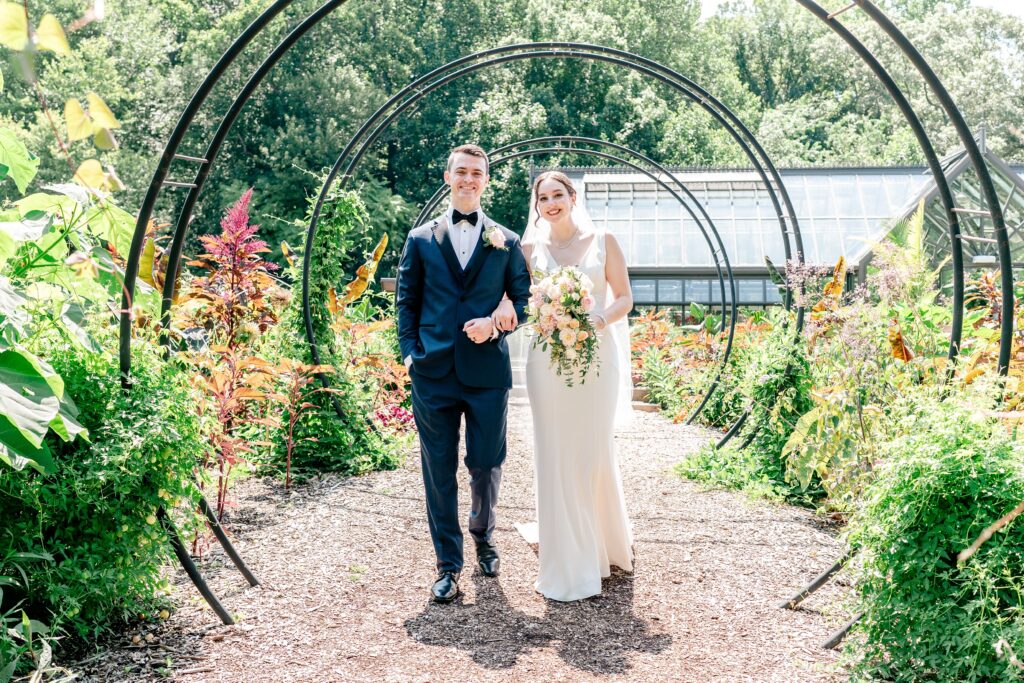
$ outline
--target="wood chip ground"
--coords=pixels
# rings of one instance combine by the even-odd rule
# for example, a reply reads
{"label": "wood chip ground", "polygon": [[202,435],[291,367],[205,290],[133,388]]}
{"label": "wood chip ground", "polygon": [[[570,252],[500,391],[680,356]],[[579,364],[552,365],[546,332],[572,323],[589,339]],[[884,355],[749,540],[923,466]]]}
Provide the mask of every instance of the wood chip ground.
{"label": "wood chip ground", "polygon": [[[547,601],[532,589],[538,562],[534,551],[512,526],[533,519],[533,484],[529,406],[514,403],[510,409],[509,441],[496,538],[502,554],[502,575],[494,580],[475,574],[471,556],[462,580],[464,596],[446,607],[428,602],[428,588],[434,577],[434,557],[426,525],[418,451],[400,469],[356,478],[327,477],[286,494],[277,482],[252,478],[239,486],[227,523],[237,546],[263,585],[251,589],[217,547],[200,565],[215,591],[239,622],[223,627],[177,566],[168,568],[176,583],[176,609],[167,620],[141,623],[103,643],[87,660],[67,664],[88,681],[282,682],[625,681],[815,682],[844,680],[838,655],[820,646],[848,615],[842,604],[848,592],[842,575],[793,612],[777,605],[831,564],[841,552],[841,543],[806,510],[751,500],[740,493],[705,490],[674,475],[672,465],[715,436],[703,429],[673,424],[658,414],[638,413],[632,426],[617,436],[628,505],[635,529],[637,561],[634,575],[617,573],[605,581],[603,596],[568,604]],[[463,507],[469,491],[463,470]]]}

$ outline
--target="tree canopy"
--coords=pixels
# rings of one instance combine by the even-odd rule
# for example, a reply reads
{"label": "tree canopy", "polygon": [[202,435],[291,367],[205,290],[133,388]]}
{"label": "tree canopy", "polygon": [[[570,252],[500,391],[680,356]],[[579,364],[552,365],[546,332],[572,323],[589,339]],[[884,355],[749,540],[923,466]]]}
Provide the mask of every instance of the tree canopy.
{"label": "tree canopy", "polygon": [[[569,0],[555,5],[537,0],[467,0],[456,5],[439,0],[355,2],[333,13],[284,58],[246,107],[227,142],[197,210],[196,232],[213,230],[217,213],[249,186],[258,187],[256,211],[272,244],[299,241],[297,224],[328,167],[363,120],[413,78],[462,55],[503,44],[541,40],[571,40],[619,47],[669,65],[699,82],[738,114],[780,165],[921,163],[920,152],[901,116],[875,78],[825,26],[792,0],[733,0],[702,21],[699,0]],[[426,97],[377,142],[360,173],[374,226],[399,234],[441,182],[442,166],[449,147],[468,140],[492,147],[547,133],[585,135],[625,144],[669,165],[744,165],[744,157],[728,135],[702,110],[641,75],[608,64],[552,59],[507,64],[463,78]],[[95,88],[120,120],[116,148],[91,151],[126,185],[122,205],[137,206],[167,136],[198,83],[235,36],[263,9],[263,1],[122,0],[109,6],[107,17],[80,27],[71,56],[36,55],[39,84],[61,129],[60,105]],[[1024,21],[971,5],[968,0],[892,0],[883,4],[943,78],[972,126],[987,126],[989,144],[1005,158],[1024,159],[1018,117],[1024,106]],[[16,124],[29,148],[41,151],[40,182],[55,182],[65,175],[49,119],[39,114],[35,86],[16,75],[23,68],[15,61],[8,68],[0,117]],[[845,23],[872,48],[905,89],[943,154],[957,145],[957,137],[912,67],[864,16],[855,10],[842,15]],[[313,5],[299,1],[242,55],[212,95],[185,150],[198,156],[234,96],[267,53]],[[489,207],[496,218],[517,229],[524,224],[526,160],[497,172]],[[67,27],[86,11],[82,0],[59,0],[46,7]],[[161,221],[174,219],[174,194],[157,207]],[[565,157],[555,162],[600,164],[586,157]],[[184,181],[191,169],[175,166]]]}

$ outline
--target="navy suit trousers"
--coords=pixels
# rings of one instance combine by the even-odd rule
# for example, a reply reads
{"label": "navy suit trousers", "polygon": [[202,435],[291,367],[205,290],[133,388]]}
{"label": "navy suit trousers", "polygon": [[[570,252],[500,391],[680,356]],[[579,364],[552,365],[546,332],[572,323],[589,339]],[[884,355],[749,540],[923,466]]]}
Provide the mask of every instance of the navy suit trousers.
{"label": "navy suit trousers", "polygon": [[438,571],[461,571],[463,564],[463,534],[458,517],[458,453],[461,419],[466,421],[466,465],[470,475],[471,503],[468,530],[476,542],[491,542],[496,520],[495,516],[502,466],[506,455],[507,401],[509,390],[504,388],[479,388],[462,385],[454,373],[436,379],[424,376],[411,369],[413,411],[419,435],[429,528],[436,553]]}

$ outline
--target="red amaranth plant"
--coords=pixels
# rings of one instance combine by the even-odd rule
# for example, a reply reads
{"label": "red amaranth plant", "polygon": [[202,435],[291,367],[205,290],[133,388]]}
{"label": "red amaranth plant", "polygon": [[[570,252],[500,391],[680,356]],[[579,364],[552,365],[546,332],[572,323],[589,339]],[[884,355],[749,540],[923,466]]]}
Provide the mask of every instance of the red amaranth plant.
{"label": "red amaranth plant", "polygon": [[260,335],[277,322],[279,306],[288,296],[269,273],[279,267],[264,260],[262,254],[269,252],[266,242],[255,237],[259,227],[250,223],[249,208],[253,190],[249,188],[226,213],[220,224],[221,234],[200,237],[207,253],[189,264],[208,270],[207,276],[194,278],[181,298],[179,326],[205,329],[208,345],[194,356],[198,382],[216,410],[219,431],[214,440],[217,456],[215,467],[218,483],[217,509],[219,516],[223,514],[227,493],[227,483],[231,468],[249,449],[235,434],[236,426],[251,418],[251,403],[268,400],[262,389],[268,371],[266,362],[257,358],[254,347]]}
{"label": "red amaranth plant", "polygon": [[281,297],[281,291],[269,273],[279,267],[263,259],[262,254],[270,252],[266,242],[255,237],[260,226],[249,223],[249,206],[253,191],[250,187],[226,213],[220,224],[223,231],[218,235],[205,235],[200,238],[207,251],[189,265],[209,269],[209,276],[194,278],[184,299],[195,303],[193,319],[198,325],[208,329],[215,341],[233,349],[237,347],[238,341],[248,341],[278,321],[274,305]]}

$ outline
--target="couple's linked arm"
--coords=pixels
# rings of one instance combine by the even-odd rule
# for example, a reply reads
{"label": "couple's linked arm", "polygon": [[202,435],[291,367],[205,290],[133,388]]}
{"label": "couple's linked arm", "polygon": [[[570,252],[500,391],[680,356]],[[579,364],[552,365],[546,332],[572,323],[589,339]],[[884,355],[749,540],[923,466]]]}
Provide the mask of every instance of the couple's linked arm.
{"label": "couple's linked arm", "polygon": [[[512,303],[517,322],[517,327],[525,323],[527,317],[526,310],[530,294],[531,277],[521,243],[517,240],[511,249],[508,265],[505,276],[505,295]],[[512,333],[514,329],[506,331],[499,330],[500,338]]]}

